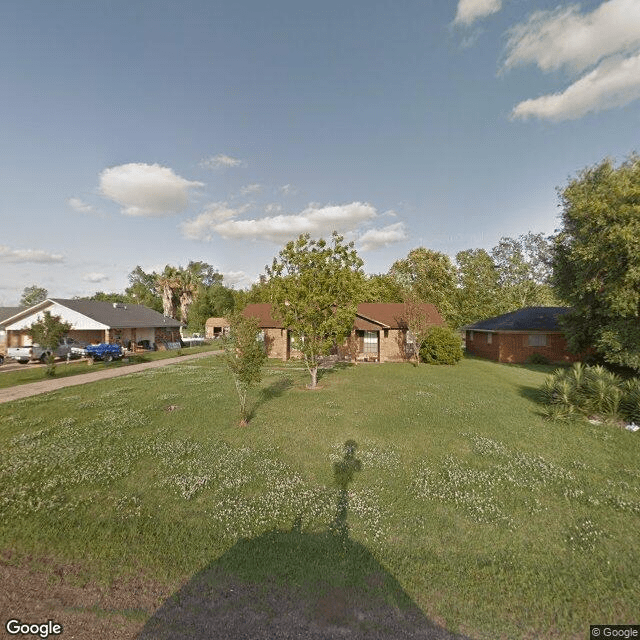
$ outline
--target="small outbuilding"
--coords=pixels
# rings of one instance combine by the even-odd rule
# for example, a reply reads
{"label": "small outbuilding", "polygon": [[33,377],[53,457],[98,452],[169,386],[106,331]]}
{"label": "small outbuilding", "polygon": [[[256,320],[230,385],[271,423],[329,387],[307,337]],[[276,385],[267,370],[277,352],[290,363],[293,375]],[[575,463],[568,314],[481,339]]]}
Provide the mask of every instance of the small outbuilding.
{"label": "small outbuilding", "polygon": [[566,340],[559,321],[561,317],[572,310],[566,307],[528,307],[474,323],[465,327],[466,349],[467,353],[505,363],[526,363],[533,354],[540,354],[552,362],[573,362],[581,359],[581,354],[573,354],[568,351]]}
{"label": "small outbuilding", "polygon": [[32,344],[29,329],[33,323],[41,319],[45,310],[58,317],[72,325],[68,335],[81,342],[92,343],[116,343],[125,346],[142,344],[147,348],[179,342],[181,322],[141,305],[78,299],[62,299],[50,298],[32,307],[22,309],[4,321],[7,348]]}
{"label": "small outbuilding", "polygon": [[205,324],[205,338],[210,339],[216,339],[228,334],[230,326],[228,320],[223,317],[213,317],[208,319]]}

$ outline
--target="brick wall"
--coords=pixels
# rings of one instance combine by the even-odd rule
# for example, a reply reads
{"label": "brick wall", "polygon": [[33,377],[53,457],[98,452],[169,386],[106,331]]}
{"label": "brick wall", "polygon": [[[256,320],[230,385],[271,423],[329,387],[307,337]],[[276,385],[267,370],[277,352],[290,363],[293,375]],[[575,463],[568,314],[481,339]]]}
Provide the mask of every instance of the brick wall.
{"label": "brick wall", "polygon": [[545,357],[552,362],[574,362],[581,359],[581,355],[572,354],[567,351],[566,341],[562,333],[546,333],[546,346],[529,346],[529,333],[511,333],[507,332],[490,334],[492,338],[490,344],[487,343],[487,332],[473,332],[473,339],[469,338],[471,331],[466,333],[466,350],[470,354],[500,362],[511,363],[525,363],[532,355],[537,353]]}
{"label": "brick wall", "polygon": [[[466,331],[466,349],[467,353],[496,361],[500,361],[499,356],[499,348],[501,335]],[[491,343],[488,342],[488,335],[491,335]],[[473,333],[473,339],[470,337]]]}
{"label": "brick wall", "polygon": [[272,328],[264,330],[265,338],[265,343],[268,356],[272,358],[279,358],[283,360],[287,360],[287,331],[283,329]]}
{"label": "brick wall", "polygon": [[380,362],[400,362],[406,360],[405,346],[406,344],[406,331],[399,329],[390,329],[386,331],[388,337],[385,337],[385,330],[379,331],[380,339]]}

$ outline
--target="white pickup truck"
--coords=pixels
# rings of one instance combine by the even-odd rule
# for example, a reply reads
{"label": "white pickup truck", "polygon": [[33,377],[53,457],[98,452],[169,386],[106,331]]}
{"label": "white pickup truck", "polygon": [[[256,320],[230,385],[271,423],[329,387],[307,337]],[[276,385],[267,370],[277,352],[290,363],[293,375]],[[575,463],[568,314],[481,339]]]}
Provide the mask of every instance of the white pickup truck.
{"label": "white pickup truck", "polygon": [[47,357],[53,353],[54,356],[65,358],[69,355],[72,358],[82,357],[86,344],[81,343],[69,337],[62,337],[55,351],[41,347],[36,344],[28,346],[16,347],[11,347],[7,348],[6,357],[11,358],[22,364],[26,364],[30,362],[38,360],[44,363]]}

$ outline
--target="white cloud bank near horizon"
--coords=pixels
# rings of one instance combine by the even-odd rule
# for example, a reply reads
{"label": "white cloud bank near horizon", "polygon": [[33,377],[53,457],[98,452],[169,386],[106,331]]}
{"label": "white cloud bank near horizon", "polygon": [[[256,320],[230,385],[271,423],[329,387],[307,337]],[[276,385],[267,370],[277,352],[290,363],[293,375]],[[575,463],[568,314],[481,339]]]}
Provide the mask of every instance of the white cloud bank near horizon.
{"label": "white cloud bank near horizon", "polygon": [[525,22],[510,28],[502,70],[508,70],[521,65],[534,64],[543,72],[564,70],[574,74],[589,71],[569,85],[564,91],[522,101],[515,106],[511,114],[512,119],[536,118],[557,121],[576,119],[590,113],[627,105],[640,97],[640,2],[636,0],[607,0],[590,13],[582,14],[578,4],[547,11],[536,11]]}
{"label": "white cloud bank near horizon", "polygon": [[160,217],[171,216],[184,210],[189,205],[189,190],[198,187],[204,187],[203,183],[184,179],[169,168],[156,164],[130,163],[105,169],[100,173],[100,191],[103,196],[121,205],[121,212],[125,215],[137,217]]}
{"label": "white cloud bank near horizon", "polygon": [[43,250],[25,249],[13,249],[7,246],[0,245],[0,263],[59,263],[64,262],[64,256],[61,254],[55,254],[49,253]]}

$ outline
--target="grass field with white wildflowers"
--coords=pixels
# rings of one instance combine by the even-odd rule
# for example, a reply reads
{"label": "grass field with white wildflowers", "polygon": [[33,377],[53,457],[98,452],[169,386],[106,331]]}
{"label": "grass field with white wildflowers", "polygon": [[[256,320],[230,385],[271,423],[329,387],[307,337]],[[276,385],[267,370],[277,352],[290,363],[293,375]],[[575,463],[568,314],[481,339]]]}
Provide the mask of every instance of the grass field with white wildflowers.
{"label": "grass field with white wildflowers", "polygon": [[577,422],[545,422],[536,394],[549,368],[507,366],[468,358],[453,368],[394,364],[348,367],[324,373],[320,391],[305,391],[306,372],[270,361],[261,387],[254,395],[253,416],[247,428],[238,428],[238,409],[232,381],[219,358],[213,357],[0,405],[0,537],[2,550],[11,550],[14,558],[51,557],[81,564],[92,577],[106,582],[123,570],[166,581],[184,580],[231,549],[241,538],[253,538],[274,529],[325,532],[335,519],[338,493],[333,474],[347,440],[355,440],[360,468],[349,485],[347,521],[351,538],[366,547],[428,617],[476,638],[585,638],[589,624],[638,622],[640,574],[640,436],[612,426]]}

